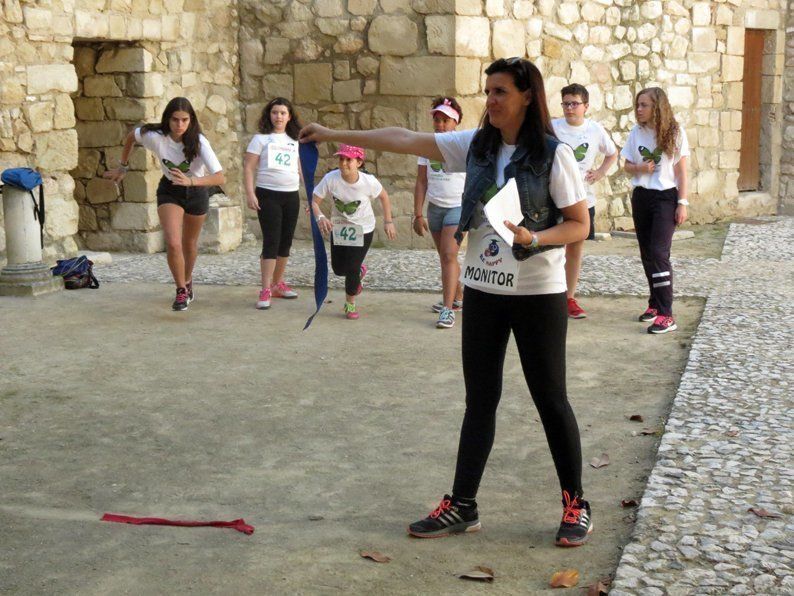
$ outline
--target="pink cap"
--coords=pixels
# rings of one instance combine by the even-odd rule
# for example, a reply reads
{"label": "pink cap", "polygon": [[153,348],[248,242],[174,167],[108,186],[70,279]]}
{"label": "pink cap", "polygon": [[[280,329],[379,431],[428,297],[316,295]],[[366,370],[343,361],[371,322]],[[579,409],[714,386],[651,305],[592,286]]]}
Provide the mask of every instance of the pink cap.
{"label": "pink cap", "polygon": [[460,115],[456,109],[452,107],[451,103],[448,99],[444,99],[443,103],[431,109],[431,114],[435,112],[440,112],[446,115],[454,120],[459,123],[460,121]]}
{"label": "pink cap", "polygon": [[340,144],[338,151],[333,155],[355,159],[359,159],[363,161],[365,160],[365,152],[363,148],[358,147],[344,144]]}

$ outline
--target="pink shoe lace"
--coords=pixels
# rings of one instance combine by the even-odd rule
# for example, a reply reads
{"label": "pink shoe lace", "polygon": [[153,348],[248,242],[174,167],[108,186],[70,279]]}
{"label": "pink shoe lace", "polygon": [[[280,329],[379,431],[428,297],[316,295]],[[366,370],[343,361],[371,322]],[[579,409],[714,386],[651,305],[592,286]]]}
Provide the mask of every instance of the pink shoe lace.
{"label": "pink shoe lace", "polygon": [[674,320],[671,316],[659,315],[654,319],[653,325],[661,327],[669,327],[673,324]]}
{"label": "pink shoe lace", "polygon": [[259,297],[259,301],[266,301],[270,299],[271,297],[271,290],[267,288],[263,288],[265,289],[260,290]]}

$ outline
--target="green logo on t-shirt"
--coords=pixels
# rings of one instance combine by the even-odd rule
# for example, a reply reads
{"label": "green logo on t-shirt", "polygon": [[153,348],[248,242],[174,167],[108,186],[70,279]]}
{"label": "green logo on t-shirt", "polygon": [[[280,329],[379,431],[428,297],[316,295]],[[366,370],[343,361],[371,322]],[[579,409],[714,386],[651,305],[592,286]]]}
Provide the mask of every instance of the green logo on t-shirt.
{"label": "green logo on t-shirt", "polygon": [[361,200],[358,200],[346,203],[342,201],[337,197],[333,197],[335,206],[338,211],[346,215],[351,215],[356,212],[359,207],[361,203]]}
{"label": "green logo on t-shirt", "polygon": [[434,160],[430,160],[429,163],[430,168],[435,172],[439,172],[443,170],[443,163],[439,161]]}
{"label": "green logo on t-shirt", "polygon": [[645,162],[653,161],[656,165],[661,161],[662,152],[662,148],[658,147],[652,152],[647,148],[640,145],[639,147],[639,151],[642,157]]}
{"label": "green logo on t-shirt", "polygon": [[585,142],[573,149],[574,155],[577,162],[581,162],[585,158],[587,151],[589,147],[589,143]]}
{"label": "green logo on t-shirt", "polygon": [[173,169],[177,169],[184,173],[188,172],[190,168],[190,163],[186,159],[178,165],[175,164],[171,161],[167,159],[163,158],[162,161],[165,166],[170,170]]}

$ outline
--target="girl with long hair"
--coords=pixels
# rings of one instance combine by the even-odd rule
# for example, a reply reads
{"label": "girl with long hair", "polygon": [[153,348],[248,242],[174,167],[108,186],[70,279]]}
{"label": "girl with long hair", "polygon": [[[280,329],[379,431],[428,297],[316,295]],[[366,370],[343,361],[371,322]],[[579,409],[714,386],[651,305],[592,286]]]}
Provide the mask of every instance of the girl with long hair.
{"label": "girl with long hair", "polygon": [[[462,359],[466,396],[466,410],[461,430],[456,470],[452,490],[429,516],[410,525],[407,532],[416,537],[435,537],[478,530],[480,523],[475,499],[494,439],[496,411],[501,395],[504,358],[511,331],[515,338],[527,386],[539,412],[562,489],[563,515],[555,541],[558,546],[577,546],[584,543],[592,529],[589,504],[584,500],[581,481],[582,465],[579,430],[566,394],[565,359],[567,316],[564,244],[585,239],[589,226],[586,197],[572,149],[554,138],[542,76],[534,64],[521,58],[497,59],[485,71],[486,108],[478,129],[431,134],[393,128],[364,131],[335,131],[312,123],[301,131],[301,140],[345,142],[381,151],[415,154],[444,163],[447,172],[467,172],[456,239],[469,230],[468,246],[463,272],[465,314],[462,327]],[[514,245],[508,245],[485,218],[483,207],[510,179],[514,177],[523,219],[519,226],[503,222],[515,234]]]}
{"label": "girl with long hair", "polygon": [[244,180],[248,207],[257,212],[262,234],[262,249],[260,259],[261,287],[256,307],[261,310],[270,308],[272,297],[291,299],[297,298],[297,293],[284,281],[284,277],[299,212],[300,169],[298,147],[299,122],[291,102],[284,97],[273,98],[264,108],[258,126],[259,133],[253,137],[246,151],[243,162]]}
{"label": "girl with long hair", "polygon": [[[455,322],[455,312],[462,309],[463,288],[459,281],[460,269],[458,258],[459,247],[454,235],[460,220],[461,201],[465,180],[465,173],[451,173],[446,171],[443,163],[419,156],[414,194],[414,206],[413,229],[420,236],[430,232],[440,258],[442,285],[442,301],[432,306],[433,311],[440,314],[436,324],[437,328],[451,328]],[[454,131],[462,118],[462,109],[455,98],[443,96],[434,99],[430,105],[434,131],[437,133]],[[428,203],[427,216],[423,215],[423,206],[426,199]]]}
{"label": "girl with long hair", "polygon": [[663,334],[677,330],[672,310],[673,296],[673,272],[670,260],[672,238],[676,227],[687,220],[688,190],[687,157],[690,153],[686,133],[676,120],[665,92],[656,86],[640,90],[635,99],[635,114],[637,123],[632,129],[621,153],[625,160],[624,170],[632,176],[632,214],[642,262],[649,287],[648,308],[638,317],[640,322],[652,322],[647,331],[652,334]]}
{"label": "girl with long hair", "polygon": [[104,177],[119,183],[128,171],[128,159],[135,143],[139,143],[156,155],[163,173],[156,192],[158,213],[165,240],[168,264],[176,285],[176,296],[171,308],[176,311],[185,311],[194,299],[193,272],[198,250],[198,240],[209,206],[208,187],[226,183],[221,165],[202,131],[194,109],[189,100],[183,97],[175,97],[167,103],[159,123],[146,124],[130,131],[125,139],[119,166],[104,173]]}

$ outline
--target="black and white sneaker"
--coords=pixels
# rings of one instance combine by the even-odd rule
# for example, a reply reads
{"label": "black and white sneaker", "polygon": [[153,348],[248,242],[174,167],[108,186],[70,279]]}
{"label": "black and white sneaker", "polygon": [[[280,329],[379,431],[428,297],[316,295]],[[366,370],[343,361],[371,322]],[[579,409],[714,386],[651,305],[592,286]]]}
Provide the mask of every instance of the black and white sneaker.
{"label": "black and white sneaker", "polygon": [[570,495],[567,491],[563,491],[563,517],[558,531],[555,538],[555,545],[563,547],[573,547],[583,545],[587,540],[590,534],[593,530],[590,507],[588,502],[576,497],[572,500]]}
{"label": "black and white sneaker", "polygon": [[452,501],[452,497],[445,495],[438,507],[425,518],[411,524],[407,530],[410,535],[421,538],[434,538],[446,536],[455,533],[474,532],[482,529],[479,521],[476,503],[469,506],[462,506]]}
{"label": "black and white sneaker", "polygon": [[187,282],[186,283],[186,288],[188,296],[188,304],[189,304],[194,301],[195,297],[194,296],[193,285],[192,280]]}
{"label": "black and white sneaker", "polygon": [[177,288],[176,297],[172,305],[172,309],[175,311],[186,311],[188,308],[188,294],[186,288]]}

